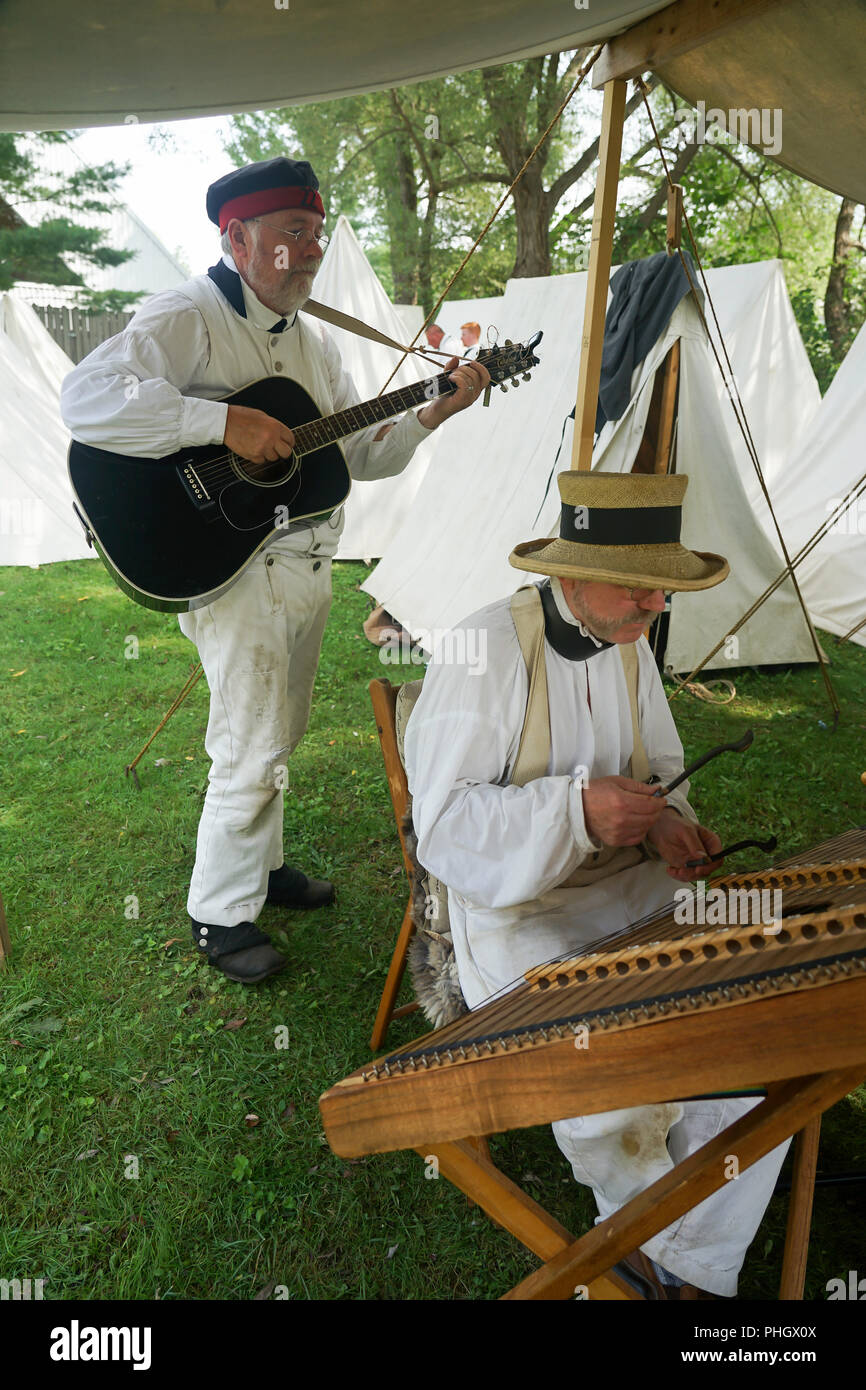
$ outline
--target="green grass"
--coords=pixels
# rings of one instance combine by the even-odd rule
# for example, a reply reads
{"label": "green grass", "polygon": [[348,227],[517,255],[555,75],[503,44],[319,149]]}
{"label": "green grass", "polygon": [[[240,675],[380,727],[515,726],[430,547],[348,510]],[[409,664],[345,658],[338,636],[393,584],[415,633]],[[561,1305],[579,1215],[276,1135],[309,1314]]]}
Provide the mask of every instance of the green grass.
{"label": "green grass", "polygon": [[[291,762],[285,836],[291,860],[338,883],[337,907],[312,914],[266,912],[262,920],[291,956],[290,970],[260,988],[246,989],[211,970],[194,953],[184,906],[208,764],[203,749],[208,694],[202,681],[141,761],[141,791],[123,774],[197,661],[173,618],[136,608],[116,590],[99,565],[83,562],[34,571],[0,570],[0,697],[6,733],[0,771],[0,879],[14,951],[0,983],[0,1278],[46,1278],[46,1298],[248,1298],[283,1285],[290,1298],[496,1297],[538,1263],[444,1181],[426,1181],[421,1157],[402,1152],[349,1163],[330,1153],[316,1106],[320,1092],[367,1059],[371,1024],[407,893],[366,686],[386,670],[359,631],[370,602],[358,589],[364,566],[339,565],[309,733]],[[688,757],[753,725],[757,741],[747,755],[724,758],[694,779],[693,798],[700,815],[727,840],[775,832],[788,852],[866,820],[865,651],[825,639],[843,712],[838,732],[830,733],[823,684],[813,669],[736,673],[736,703],[717,708],[681,695],[672,704]],[[492,1144],[495,1159],[569,1228],[579,1232],[593,1220],[591,1197],[573,1181],[547,1127],[500,1136]],[[823,1298],[826,1281],[863,1265],[864,1189],[818,1190],[806,1297]],[[837,1106],[825,1119],[820,1162],[825,1170],[866,1167],[866,1121],[862,1092]],[[747,1261],[740,1292],[746,1297],[775,1298],[787,1202],[773,1200]],[[411,1018],[395,1025],[388,1042],[405,1042],[418,1028]],[[128,637],[139,639],[138,659],[127,659]],[[274,1047],[279,1027],[287,1028],[288,1047]]]}

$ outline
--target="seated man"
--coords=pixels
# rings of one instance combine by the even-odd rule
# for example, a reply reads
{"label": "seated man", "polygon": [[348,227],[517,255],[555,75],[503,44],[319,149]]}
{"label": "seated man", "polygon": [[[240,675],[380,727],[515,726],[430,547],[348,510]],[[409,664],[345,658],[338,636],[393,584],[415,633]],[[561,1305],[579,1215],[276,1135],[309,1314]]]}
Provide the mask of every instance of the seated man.
{"label": "seated man", "polygon": [[[684,883],[709,871],[683,867],[689,858],[710,857],[721,848],[720,838],[699,824],[687,801],[688,782],[663,798],[645,780],[651,772],[664,784],[683,769],[682,748],[643,628],[664,606],[664,592],[705,589],[725,579],[729,564],[717,555],[689,551],[678,542],[686,477],[570,472],[558,478],[563,506],[559,538],[520,544],[509,558],[514,567],[550,576],[536,587],[491,604],[460,624],[466,640],[451,643],[447,653],[484,653],[480,666],[433,657],[407,729],[405,751],[420,863],[448,887],[448,910],[461,986],[470,1010],[521,978],[525,971],[558,955],[577,953],[671,900],[673,879]],[[555,1122],[553,1132],[578,1181],[593,1187],[601,1219],[608,1216],[758,1103],[736,1098],[644,1106]],[[787,1145],[782,1145],[650,1241],[629,1259],[642,1292],[653,1298],[735,1295],[739,1269],[773,1190]],[[529,698],[527,613],[537,639],[535,662],[546,672],[546,699]],[[532,775],[521,777],[527,746],[543,750]]]}

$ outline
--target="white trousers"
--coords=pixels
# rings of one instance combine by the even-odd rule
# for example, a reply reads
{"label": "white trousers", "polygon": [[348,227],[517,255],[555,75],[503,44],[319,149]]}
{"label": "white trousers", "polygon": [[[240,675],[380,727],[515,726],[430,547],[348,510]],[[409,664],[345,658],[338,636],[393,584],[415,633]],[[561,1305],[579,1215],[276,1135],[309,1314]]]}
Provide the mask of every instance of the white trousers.
{"label": "white trousers", "polygon": [[229,927],[257,919],[266,898],[268,873],[283,864],[283,794],[289,757],[307,729],[315,676],[331,598],[330,560],[265,553],[257,557],[230,591],[204,608],[178,616],[182,632],[196,645],[211,692],[205,747],[211,761],[208,789],[198,830],[196,859],[188,896],[188,912],[198,922]]}
{"label": "white trousers", "polygon": [[[469,1008],[478,1008],[492,993],[510,988],[531,967],[554,956],[592,950],[598,940],[670,900],[675,885],[659,864],[643,864],[590,887],[554,890],[541,899],[506,909],[480,909],[448,889],[449,916],[461,986]],[[633,1107],[553,1123],[555,1140],[570,1162],[576,1180],[593,1188],[601,1221],[741,1117],[758,1102],[752,1097]],[[642,1246],[645,1253],[679,1278],[717,1295],[734,1296],[741,1264],[762,1218],[790,1141],[785,1142]]]}
{"label": "white trousers", "polygon": [[[570,1162],[576,1180],[592,1187],[602,1221],[761,1102],[753,1098],[735,1098],[643,1106],[555,1122],[552,1127],[558,1145]],[[725,1156],[724,1170],[729,1176],[720,1189],[641,1246],[644,1253],[683,1281],[720,1296],[734,1297],[745,1253],[754,1237],[772,1194],[790,1139],[738,1175],[736,1150]]]}

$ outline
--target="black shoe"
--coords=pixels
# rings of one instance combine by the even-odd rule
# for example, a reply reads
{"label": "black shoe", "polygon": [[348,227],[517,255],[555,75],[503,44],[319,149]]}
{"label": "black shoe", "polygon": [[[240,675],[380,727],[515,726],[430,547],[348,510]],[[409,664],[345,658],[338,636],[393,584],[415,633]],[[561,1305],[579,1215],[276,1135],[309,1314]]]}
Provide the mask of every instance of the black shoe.
{"label": "black shoe", "polygon": [[274,950],[268,937],[257,929],[253,923],[246,922],[230,928],[199,923],[191,918],[193,939],[207,958],[209,964],[220,970],[231,980],[247,984],[257,983],[283,970],[289,962]]}
{"label": "black shoe", "polygon": [[333,883],[309,878],[299,870],[292,868],[284,863],[281,867],[269,874],[266,904],[292,908],[313,909],[332,904],[336,898]]}

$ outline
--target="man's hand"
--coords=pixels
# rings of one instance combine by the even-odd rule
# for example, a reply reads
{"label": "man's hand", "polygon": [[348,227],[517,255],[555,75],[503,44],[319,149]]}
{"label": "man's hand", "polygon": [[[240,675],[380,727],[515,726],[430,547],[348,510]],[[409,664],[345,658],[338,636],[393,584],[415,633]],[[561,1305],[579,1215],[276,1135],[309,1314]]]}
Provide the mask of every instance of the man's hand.
{"label": "man's hand", "polygon": [[612,776],[594,780],[582,789],[582,795],[585,823],[591,837],[607,846],[635,845],[641,842],[660,818],[667,804],[663,797],[654,798],[656,787],[621,776]]}
{"label": "man's hand", "polygon": [[685,820],[669,807],[664,815],[660,816],[648,834],[648,838],[668,865],[669,876],[682,882],[689,882],[708,875],[718,863],[690,868],[682,867],[688,859],[706,856],[712,859],[712,855],[722,848],[721,838],[704,827]]}
{"label": "man's hand", "polygon": [[421,424],[432,430],[448,418],[471,405],[479,399],[490,381],[489,374],[484,366],[476,361],[465,362],[458,365],[458,358],[451,358],[445,368],[457,388],[455,392],[439,397],[428,406],[419,411],[417,417]]}
{"label": "man's hand", "polygon": [[230,451],[253,463],[275,462],[281,459],[288,459],[293,451],[295,440],[292,430],[264,412],[256,409],[235,405],[228,405],[224,442]]}

